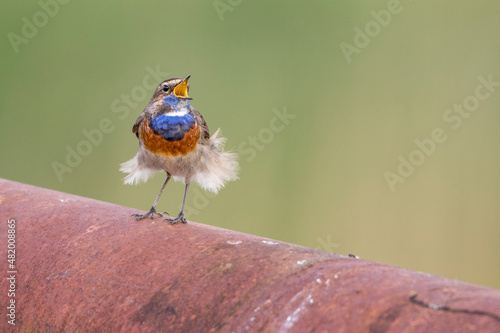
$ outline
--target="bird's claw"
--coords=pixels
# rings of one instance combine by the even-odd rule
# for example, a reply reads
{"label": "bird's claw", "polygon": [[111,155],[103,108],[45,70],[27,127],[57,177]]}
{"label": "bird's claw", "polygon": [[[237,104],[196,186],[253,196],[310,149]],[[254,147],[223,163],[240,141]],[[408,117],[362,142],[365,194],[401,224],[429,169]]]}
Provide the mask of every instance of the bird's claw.
{"label": "bird's claw", "polygon": [[171,222],[169,223],[171,224],[175,224],[179,222],[180,221],[185,224],[187,221],[184,215],[184,214],[180,213],[178,217],[174,218],[168,218],[164,220]]}
{"label": "bird's claw", "polygon": [[150,207],[152,208],[145,214],[132,214],[132,216],[136,217],[137,222],[138,221],[143,219],[149,217],[152,219],[153,219],[155,214],[159,216],[159,217],[163,217],[164,215],[168,215],[168,213],[166,212],[160,213],[156,211],[154,207]]}

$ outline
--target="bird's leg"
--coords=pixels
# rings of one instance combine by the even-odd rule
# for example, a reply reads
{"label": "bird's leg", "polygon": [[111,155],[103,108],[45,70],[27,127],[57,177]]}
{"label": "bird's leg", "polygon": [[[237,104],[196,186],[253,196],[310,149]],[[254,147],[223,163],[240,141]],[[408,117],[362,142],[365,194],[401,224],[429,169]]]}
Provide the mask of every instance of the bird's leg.
{"label": "bird's leg", "polygon": [[156,206],[159,199],[165,187],[169,180],[170,180],[171,176],[168,172],[167,174],[167,178],[164,183],[150,210],[145,214],[132,214],[132,216],[135,216],[137,221],[138,221],[147,217],[153,218],[155,214],[159,216],[163,216],[165,214],[169,215],[168,214],[167,212],[159,213],[156,210]]}
{"label": "bird's leg", "polygon": [[189,186],[189,183],[187,183],[185,189],[185,190],[182,207],[181,211],[178,216],[177,218],[169,218],[165,219],[167,220],[172,224],[174,224],[180,221],[184,223],[187,223],[187,221],[184,215],[184,208],[187,194]]}

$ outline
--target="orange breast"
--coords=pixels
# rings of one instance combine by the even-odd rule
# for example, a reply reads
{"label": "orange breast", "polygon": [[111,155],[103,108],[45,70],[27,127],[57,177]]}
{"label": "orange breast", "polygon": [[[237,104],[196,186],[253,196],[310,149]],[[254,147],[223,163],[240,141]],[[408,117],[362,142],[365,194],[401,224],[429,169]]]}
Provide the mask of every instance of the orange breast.
{"label": "orange breast", "polygon": [[200,127],[196,124],[191,127],[189,131],[187,131],[181,140],[173,141],[168,141],[161,136],[154,133],[154,132],[149,126],[148,120],[144,120],[143,125],[140,132],[140,136],[145,147],[151,152],[157,154],[161,154],[167,157],[172,157],[180,155],[186,155],[195,149],[200,136]]}

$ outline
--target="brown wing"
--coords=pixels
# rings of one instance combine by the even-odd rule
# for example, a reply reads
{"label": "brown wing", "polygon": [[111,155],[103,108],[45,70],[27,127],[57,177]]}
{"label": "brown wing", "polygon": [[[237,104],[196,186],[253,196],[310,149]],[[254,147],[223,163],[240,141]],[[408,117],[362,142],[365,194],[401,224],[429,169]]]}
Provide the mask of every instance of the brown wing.
{"label": "brown wing", "polygon": [[140,113],[142,114],[138,117],[133,126],[132,131],[139,139],[139,129],[140,125],[142,122],[144,118],[144,113]]}
{"label": "brown wing", "polygon": [[200,127],[201,133],[200,132],[202,140],[203,139],[209,139],[210,137],[208,125],[206,123],[202,115],[195,109],[191,107],[191,111],[194,117],[195,121]]}

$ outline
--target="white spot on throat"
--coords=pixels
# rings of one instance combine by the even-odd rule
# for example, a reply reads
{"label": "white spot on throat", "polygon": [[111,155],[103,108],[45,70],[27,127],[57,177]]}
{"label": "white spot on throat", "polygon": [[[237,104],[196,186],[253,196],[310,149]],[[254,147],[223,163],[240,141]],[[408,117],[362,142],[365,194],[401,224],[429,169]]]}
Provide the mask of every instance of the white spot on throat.
{"label": "white spot on throat", "polygon": [[179,99],[175,105],[171,105],[174,107],[174,112],[169,113],[168,115],[171,116],[182,116],[186,115],[189,111],[190,106],[189,101],[188,99],[181,99],[183,98]]}
{"label": "white spot on throat", "polygon": [[183,108],[178,111],[171,112],[166,114],[168,116],[180,117],[185,115],[187,114],[189,110],[187,108]]}

